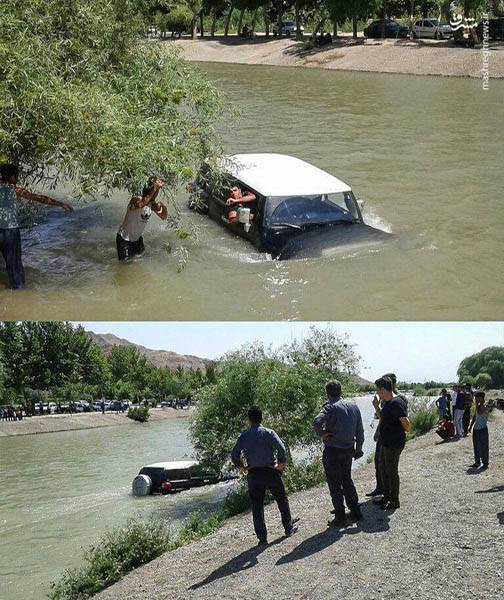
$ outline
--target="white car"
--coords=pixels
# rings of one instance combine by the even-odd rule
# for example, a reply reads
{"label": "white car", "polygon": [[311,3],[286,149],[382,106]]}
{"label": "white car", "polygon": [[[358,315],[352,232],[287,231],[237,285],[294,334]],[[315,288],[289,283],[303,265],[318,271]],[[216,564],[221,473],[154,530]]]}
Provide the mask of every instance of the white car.
{"label": "white car", "polygon": [[449,24],[449,23],[440,22],[438,19],[419,19],[412,24],[412,34],[413,38],[431,38],[439,40],[442,39],[446,39],[454,35]]}
{"label": "white car", "polygon": [[[297,27],[295,21],[283,21],[276,23],[273,27],[273,35],[285,35],[288,37],[295,35],[297,31]],[[304,34],[304,27],[300,25],[300,32]]]}

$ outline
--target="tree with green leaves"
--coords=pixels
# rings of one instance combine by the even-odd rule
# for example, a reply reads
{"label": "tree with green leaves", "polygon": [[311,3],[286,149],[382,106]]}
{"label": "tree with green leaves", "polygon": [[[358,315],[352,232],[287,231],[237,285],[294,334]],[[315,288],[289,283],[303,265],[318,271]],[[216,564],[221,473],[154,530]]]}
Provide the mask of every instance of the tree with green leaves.
{"label": "tree with green leaves", "polygon": [[356,371],[359,360],[347,338],[340,336],[331,330],[318,330],[313,328],[307,338],[300,342],[295,342],[276,351],[265,349],[261,344],[253,344],[226,355],[217,368],[216,382],[200,389],[196,396],[197,408],[191,424],[191,434],[194,446],[201,461],[215,468],[221,468],[226,462],[238,435],[246,426],[248,409],[254,405],[259,406],[263,412],[265,425],[273,427],[284,441],[290,453],[293,449],[307,446],[316,441],[312,426],[312,420],[326,400],[324,385],[328,379],[338,377],[344,385],[345,393],[350,390],[350,374]]}
{"label": "tree with green leaves", "polygon": [[493,386],[497,388],[504,388],[504,346],[493,346],[467,357],[461,362],[457,373],[460,381],[467,377],[471,377],[475,378],[481,373],[485,373],[491,377]]}
{"label": "tree with green leaves", "polygon": [[[170,51],[146,39],[147,15],[155,2],[148,0],[2,0],[0,18],[0,159],[21,164],[23,184],[40,183],[51,186],[61,183],[72,186],[76,195],[107,196],[113,188],[138,193],[154,172],[169,183],[164,190],[175,191],[180,184],[192,178],[202,160],[218,152],[215,124],[221,116],[223,105],[220,94],[199,70],[187,64],[174,47]],[[194,15],[200,10],[192,3]]]}
{"label": "tree with green leaves", "polygon": [[480,372],[474,379],[474,385],[478,388],[486,390],[491,388],[493,383],[492,378],[488,373],[484,372]]}

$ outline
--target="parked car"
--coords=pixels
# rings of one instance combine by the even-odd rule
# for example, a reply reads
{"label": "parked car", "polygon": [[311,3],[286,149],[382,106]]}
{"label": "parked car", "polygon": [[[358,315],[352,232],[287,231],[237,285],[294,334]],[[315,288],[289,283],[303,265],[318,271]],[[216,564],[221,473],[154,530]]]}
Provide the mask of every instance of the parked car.
{"label": "parked car", "polygon": [[440,40],[450,38],[453,34],[450,24],[446,22],[441,22],[437,19],[419,19],[412,24],[412,34],[413,38],[431,38]]}
{"label": "parked car", "polygon": [[[488,19],[488,38],[491,40],[504,40],[504,17],[497,17],[499,18]],[[484,40],[484,27],[485,23],[483,21],[478,24],[476,29],[479,40]]]}
{"label": "parked car", "polygon": [[375,20],[368,25],[364,30],[364,36],[370,38],[405,38],[408,36],[409,32],[408,28],[393,20]]}
{"label": "parked car", "polygon": [[[279,35],[285,35],[288,37],[296,35],[297,29],[296,22],[291,20],[287,21],[276,22],[273,26],[272,30],[274,36]],[[304,34],[304,27],[300,25],[300,32]]]}
{"label": "parked car", "polygon": [[[225,176],[216,182],[208,166],[203,167],[192,187],[191,207],[209,216],[231,232],[248,240],[261,252],[269,252],[274,259],[284,259],[314,257],[331,254],[335,248],[352,244],[368,244],[389,239],[391,234],[364,224],[360,207],[351,189],[347,184],[326,172],[298,158],[280,154],[239,154],[221,159],[219,165]],[[225,202],[233,185],[256,196],[251,208],[237,205],[238,220],[230,221],[226,218],[228,207]]]}
{"label": "parked car", "polygon": [[199,487],[205,485],[214,484],[222,480],[221,475],[204,468],[195,461],[175,461],[173,462],[163,462],[151,464],[143,467],[134,479],[132,483],[132,494],[138,496],[143,496],[153,494],[166,494],[179,492],[194,487]]}
{"label": "parked car", "polygon": [[119,411],[123,412],[126,408],[126,404],[119,400],[116,400],[110,403],[109,402],[108,410],[113,411]]}

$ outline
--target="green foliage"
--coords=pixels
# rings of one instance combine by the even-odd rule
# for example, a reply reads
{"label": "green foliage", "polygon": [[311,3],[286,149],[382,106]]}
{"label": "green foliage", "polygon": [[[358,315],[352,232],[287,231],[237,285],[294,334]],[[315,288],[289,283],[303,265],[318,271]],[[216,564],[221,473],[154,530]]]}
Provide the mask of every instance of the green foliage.
{"label": "green foliage", "polygon": [[504,387],[504,346],[495,346],[489,347],[477,353],[465,358],[461,363],[458,370],[459,381],[463,381],[467,377],[471,377],[475,378],[481,373],[486,373],[491,377],[493,386],[500,389]]}
{"label": "green foliage", "polygon": [[47,183],[72,182],[76,194],[104,195],[117,188],[137,193],[154,172],[169,182],[168,190],[174,190],[203,159],[218,152],[215,125],[221,116],[223,107],[221,96],[197,68],[188,65],[174,48],[169,51],[146,39],[145,13],[153,2],[138,0],[2,0],[0,22],[0,156],[23,165],[25,183],[41,178]]}
{"label": "green foliage", "polygon": [[324,470],[320,456],[314,458],[310,458],[294,462],[286,467],[283,475],[283,479],[287,494],[290,494],[311,488],[324,483],[326,479]]}
{"label": "green foliage", "polygon": [[205,518],[201,513],[192,513],[178,532],[173,532],[164,523],[153,519],[147,522],[136,519],[129,520],[126,526],[107,532],[96,545],[86,550],[83,557],[84,565],[78,569],[67,570],[58,582],[52,583],[49,595],[50,600],[86,600],[116,582],[129,572],[167,552],[207,535],[218,528],[222,523],[223,517],[215,514]]}
{"label": "green foliage", "polygon": [[492,378],[488,373],[484,372],[480,372],[475,378],[474,381],[474,385],[478,388],[486,390],[491,388],[493,383]]}
{"label": "green foliage", "polygon": [[84,554],[84,565],[79,569],[66,571],[59,582],[53,584],[49,597],[53,600],[81,600],[92,596],[116,582],[128,572],[154,559],[170,548],[173,540],[168,530],[161,522],[155,521],[145,522],[137,520],[130,520],[126,526],[107,533],[95,546],[88,549]]}
{"label": "green foliage", "polygon": [[147,422],[149,418],[149,408],[144,406],[139,407],[130,407],[128,410],[127,417],[135,421],[140,422]]}
{"label": "green foliage", "polygon": [[267,350],[261,345],[253,344],[226,355],[219,365],[216,383],[201,389],[197,396],[197,410],[191,425],[191,436],[200,461],[219,469],[229,460],[229,454],[240,432],[247,427],[247,410],[255,404],[263,410],[263,422],[276,430],[290,450],[300,446],[307,446],[316,440],[311,421],[326,401],[324,385],[328,379],[338,377],[350,390],[350,372],[356,369],[359,360],[348,341],[329,330],[312,329],[309,336],[301,342],[294,342],[278,351]]}
{"label": "green foliage", "polygon": [[411,426],[408,434],[408,438],[413,438],[431,431],[438,424],[438,413],[435,407],[431,402],[426,400],[413,399],[409,401],[408,408],[409,419]]}
{"label": "green foliage", "polygon": [[48,389],[71,383],[83,382],[92,385],[98,385],[108,378],[108,370],[106,360],[99,347],[94,344],[81,327],[75,327],[71,324],[58,321],[44,322],[35,322],[25,321],[20,323],[8,322],[0,324],[0,348],[3,352],[8,385],[20,393],[24,388],[39,389]]}

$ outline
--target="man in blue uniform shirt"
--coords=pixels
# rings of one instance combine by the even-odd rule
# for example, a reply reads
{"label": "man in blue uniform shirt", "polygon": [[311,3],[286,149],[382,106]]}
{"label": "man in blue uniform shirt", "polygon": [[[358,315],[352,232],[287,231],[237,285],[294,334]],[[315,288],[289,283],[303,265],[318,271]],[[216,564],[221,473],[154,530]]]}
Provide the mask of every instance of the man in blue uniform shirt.
{"label": "man in blue uniform shirt", "polygon": [[362,448],[364,441],[364,433],[361,414],[359,409],[355,403],[341,399],[341,384],[337,381],[329,381],[325,387],[329,402],[314,420],[314,429],[324,442],[323,464],[334,509],[335,518],[328,525],[335,526],[344,526],[346,522],[344,499],[350,511],[350,517],[354,522],[362,519],[357,493],[351,475],[352,460],[363,456]]}
{"label": "man in blue uniform shirt", "polygon": [[278,506],[281,516],[286,536],[292,535],[297,529],[295,523],[298,519],[292,520],[289,504],[281,477],[286,461],[286,455],[285,446],[275,431],[262,427],[262,413],[260,409],[253,407],[248,412],[248,418],[250,422],[250,427],[240,435],[236,444],[231,453],[231,458],[234,465],[247,474],[248,486],[252,507],[254,528],[260,545],[267,545],[267,531],[264,516],[264,502],[266,490],[270,491]]}

